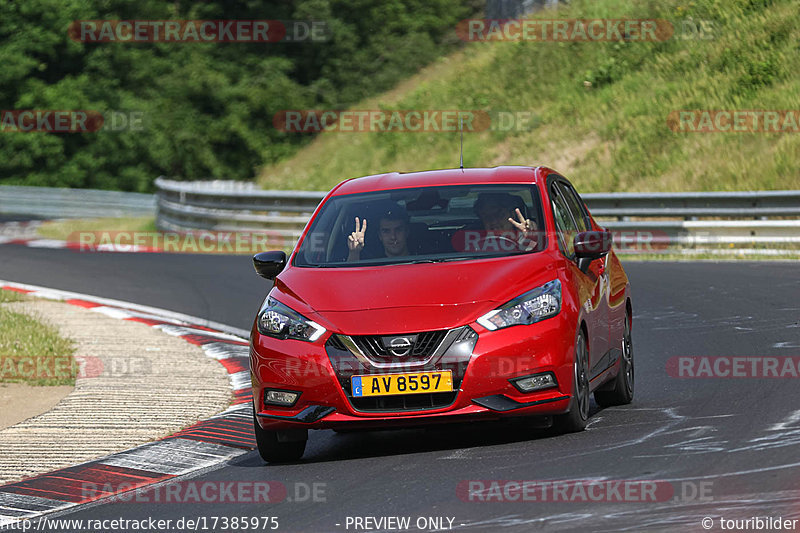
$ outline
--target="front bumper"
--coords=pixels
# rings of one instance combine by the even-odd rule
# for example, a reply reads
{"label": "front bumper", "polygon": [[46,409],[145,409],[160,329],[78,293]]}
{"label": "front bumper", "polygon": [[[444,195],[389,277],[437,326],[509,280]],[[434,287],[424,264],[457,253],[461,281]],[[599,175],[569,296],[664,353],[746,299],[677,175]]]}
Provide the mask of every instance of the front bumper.
{"label": "front bumper", "polygon": [[[408,401],[393,396],[387,401],[362,402],[350,395],[349,380],[352,375],[389,373],[399,371],[360,354],[345,335],[327,336],[314,343],[291,340],[278,340],[253,331],[250,353],[255,412],[263,429],[284,429],[304,427],[308,429],[401,427],[517,416],[561,414],[567,411],[571,394],[574,329],[560,315],[536,324],[489,331],[475,323],[451,331],[437,354],[403,366],[401,371],[452,370],[455,390],[451,395],[423,400],[421,395],[407,395]],[[525,394],[518,390],[508,380],[549,371],[556,375],[557,387]],[[291,408],[263,404],[264,392],[267,388],[296,391],[301,395]],[[471,350],[447,349],[470,335],[470,331],[478,336],[467,344]]]}

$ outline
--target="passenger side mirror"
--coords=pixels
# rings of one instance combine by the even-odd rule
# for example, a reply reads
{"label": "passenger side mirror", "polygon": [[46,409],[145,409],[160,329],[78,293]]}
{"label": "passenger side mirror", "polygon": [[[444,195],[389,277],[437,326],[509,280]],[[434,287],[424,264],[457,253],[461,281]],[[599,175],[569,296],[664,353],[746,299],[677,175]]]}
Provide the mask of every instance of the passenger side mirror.
{"label": "passenger side mirror", "polygon": [[611,249],[613,241],[612,233],[607,231],[587,231],[578,233],[573,240],[575,254],[578,259],[578,266],[581,271],[586,273],[591,262],[606,255]]}
{"label": "passenger side mirror", "polygon": [[286,254],[282,251],[268,251],[266,252],[261,252],[253,256],[253,262],[255,270],[258,275],[267,279],[272,280],[286,267]]}

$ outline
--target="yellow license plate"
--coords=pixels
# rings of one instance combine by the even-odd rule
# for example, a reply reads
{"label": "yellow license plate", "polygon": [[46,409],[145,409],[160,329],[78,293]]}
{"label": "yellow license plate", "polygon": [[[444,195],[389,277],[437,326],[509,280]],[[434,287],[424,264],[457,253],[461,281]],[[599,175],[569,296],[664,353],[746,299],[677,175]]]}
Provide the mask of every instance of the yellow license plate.
{"label": "yellow license plate", "polygon": [[449,392],[453,391],[452,372],[448,371],[424,372],[396,374],[371,375],[355,376],[351,377],[351,390],[354,397],[379,396],[439,392]]}

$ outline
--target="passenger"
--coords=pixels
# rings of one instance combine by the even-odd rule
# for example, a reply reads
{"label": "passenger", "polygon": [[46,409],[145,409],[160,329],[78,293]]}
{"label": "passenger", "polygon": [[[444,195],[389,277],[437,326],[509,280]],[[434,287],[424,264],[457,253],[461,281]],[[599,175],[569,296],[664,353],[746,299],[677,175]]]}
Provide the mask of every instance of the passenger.
{"label": "passenger", "polygon": [[[407,241],[409,225],[408,213],[399,208],[394,208],[384,212],[379,221],[379,229],[378,238],[383,245],[384,257],[397,257],[410,255]],[[367,226],[367,220],[363,219],[363,225],[357,216],[355,222],[355,231],[350,234],[347,242],[349,251],[348,258],[349,262],[360,260],[362,251],[365,245],[365,237]]]}
{"label": "passenger", "polygon": [[524,217],[519,207],[514,207],[522,204],[522,198],[506,193],[481,193],[474,206],[475,211],[480,219],[484,229],[487,233],[486,237],[504,238],[518,242],[520,249],[531,250],[536,246],[538,225],[530,219]]}

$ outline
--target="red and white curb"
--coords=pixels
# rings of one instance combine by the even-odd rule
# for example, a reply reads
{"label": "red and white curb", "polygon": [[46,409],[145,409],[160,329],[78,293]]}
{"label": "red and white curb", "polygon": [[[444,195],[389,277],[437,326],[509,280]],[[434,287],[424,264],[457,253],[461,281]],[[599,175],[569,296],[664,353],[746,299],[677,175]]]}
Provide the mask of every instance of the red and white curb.
{"label": "red and white curb", "polygon": [[[208,357],[218,360],[227,369],[235,399],[231,406],[223,412],[209,419],[201,421],[164,439],[82,464],[31,477],[24,480],[0,486],[0,526],[85,504],[212,467],[249,452],[256,447],[252,426],[252,396],[249,373],[249,332],[187,315],[136,304],[43,287],[0,280],[0,290],[9,290],[79,306],[114,318],[144,323],[201,347]],[[108,491],[84,490],[88,484],[93,487],[109,487]]]}
{"label": "red and white curb", "polygon": [[140,245],[126,244],[104,243],[90,246],[73,241],[39,238],[24,238],[0,237],[0,244],[12,244],[21,245],[33,248],[62,249],[67,249],[80,252],[103,252],[126,253],[162,253],[165,251],[161,248],[144,246]]}

